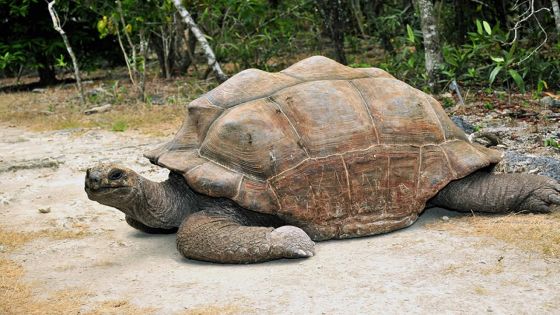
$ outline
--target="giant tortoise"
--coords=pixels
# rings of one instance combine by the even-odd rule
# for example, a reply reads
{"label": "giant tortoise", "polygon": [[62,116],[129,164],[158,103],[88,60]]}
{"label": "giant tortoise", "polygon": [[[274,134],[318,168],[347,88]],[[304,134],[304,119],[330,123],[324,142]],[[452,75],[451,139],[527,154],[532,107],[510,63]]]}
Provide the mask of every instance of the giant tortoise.
{"label": "giant tortoise", "polygon": [[316,56],[305,59],[278,73],[270,73],[254,69],[242,71],[188,105],[188,113],[180,130],[170,142],[144,155],[153,163],[171,170],[168,180],[156,184],[125,167],[113,164],[101,164],[87,170],[85,189],[90,199],[116,208],[125,213],[127,222],[134,228],[150,233],[177,233],[177,249],[187,258],[226,263],[250,263],[282,258],[310,257],[314,255],[314,241],[357,237],[383,233],[410,226],[428,205],[458,210],[496,213],[524,210],[547,213],[554,204],[560,204],[560,185],[548,177],[525,174],[491,174],[489,169],[502,158],[499,152],[470,142],[462,130],[455,126],[435,99],[376,68],[349,68],[325,57]]}

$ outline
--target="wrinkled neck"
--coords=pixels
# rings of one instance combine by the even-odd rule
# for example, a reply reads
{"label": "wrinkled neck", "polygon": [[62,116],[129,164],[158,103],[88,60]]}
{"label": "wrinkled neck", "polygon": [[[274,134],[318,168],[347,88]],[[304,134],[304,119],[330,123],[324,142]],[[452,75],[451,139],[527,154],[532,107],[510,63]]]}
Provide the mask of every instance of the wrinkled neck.
{"label": "wrinkled neck", "polygon": [[132,202],[130,213],[134,218],[148,226],[156,228],[169,228],[178,227],[186,216],[198,210],[196,194],[187,186],[184,179],[181,175],[171,172],[169,178],[163,182],[154,182],[145,178],[141,178],[139,182],[139,192],[140,196]]}

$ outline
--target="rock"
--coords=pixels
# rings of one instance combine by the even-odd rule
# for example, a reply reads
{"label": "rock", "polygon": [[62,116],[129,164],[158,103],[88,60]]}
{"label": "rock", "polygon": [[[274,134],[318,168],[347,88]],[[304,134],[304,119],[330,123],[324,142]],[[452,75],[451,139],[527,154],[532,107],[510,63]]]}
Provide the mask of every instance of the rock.
{"label": "rock", "polygon": [[151,105],[163,105],[165,104],[165,100],[162,96],[158,95],[153,95],[148,98]]}
{"label": "rock", "polygon": [[514,151],[506,151],[503,160],[495,167],[494,171],[502,173],[529,173],[542,175],[550,177],[560,182],[560,160],[549,157],[545,157],[525,155]]}
{"label": "rock", "polygon": [[49,207],[45,208],[39,208],[38,210],[39,212],[44,214],[49,213],[51,212],[51,208]]}
{"label": "rock", "polygon": [[447,216],[442,216],[441,220],[442,219],[444,221],[449,221],[449,217]]}
{"label": "rock", "polygon": [[469,134],[473,133],[475,131],[475,127],[470,123],[468,121],[467,122],[463,116],[451,116],[451,120],[461,129],[466,133]]}
{"label": "rock", "polygon": [[473,134],[469,137],[471,141],[482,145],[486,147],[497,146],[497,145],[502,143],[499,137],[496,133],[486,132],[477,132]]}
{"label": "rock", "polygon": [[10,202],[9,198],[4,196],[0,196],[0,205],[4,205],[6,206],[10,204]]}
{"label": "rock", "polygon": [[4,161],[0,166],[0,173],[4,172],[22,170],[27,169],[50,168],[58,168],[63,162],[54,158],[48,157],[49,158],[33,159],[29,160],[11,161]]}
{"label": "rock", "polygon": [[84,112],[85,115],[89,115],[97,113],[101,113],[106,112],[110,110],[112,106],[111,104],[104,104],[104,105],[88,109],[84,111]]}
{"label": "rock", "polygon": [[100,87],[96,87],[96,88],[89,90],[85,93],[87,97],[88,96],[96,96],[104,94],[105,95],[109,95],[111,94],[104,89],[105,88]]}
{"label": "rock", "polygon": [[41,93],[41,94],[46,92],[46,89],[42,88],[36,88],[31,91],[34,93]]}
{"label": "rock", "polygon": [[558,99],[556,99],[550,96],[545,96],[539,100],[539,102],[542,106],[555,107],[560,107],[560,100]]}

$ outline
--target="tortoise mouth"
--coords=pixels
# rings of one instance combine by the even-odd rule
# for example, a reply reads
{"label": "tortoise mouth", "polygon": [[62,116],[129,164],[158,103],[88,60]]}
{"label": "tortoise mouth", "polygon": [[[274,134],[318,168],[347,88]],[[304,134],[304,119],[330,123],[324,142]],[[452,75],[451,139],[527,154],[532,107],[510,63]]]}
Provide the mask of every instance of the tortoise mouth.
{"label": "tortoise mouth", "polygon": [[85,190],[90,200],[92,196],[102,196],[110,194],[120,195],[121,194],[125,194],[129,192],[131,187],[129,186],[111,186],[113,187],[95,186],[90,184],[86,182],[85,186]]}

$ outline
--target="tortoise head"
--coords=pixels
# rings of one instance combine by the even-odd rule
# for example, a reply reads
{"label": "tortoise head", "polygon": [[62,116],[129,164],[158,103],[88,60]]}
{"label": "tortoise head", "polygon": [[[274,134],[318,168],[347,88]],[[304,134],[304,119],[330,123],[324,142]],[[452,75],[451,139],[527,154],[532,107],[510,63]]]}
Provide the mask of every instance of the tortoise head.
{"label": "tortoise head", "polygon": [[132,170],[123,166],[110,163],[103,163],[87,169],[85,180],[85,190],[89,199],[96,201],[102,204],[114,207],[120,209],[126,208],[132,201],[139,198],[141,193],[141,176]]}

